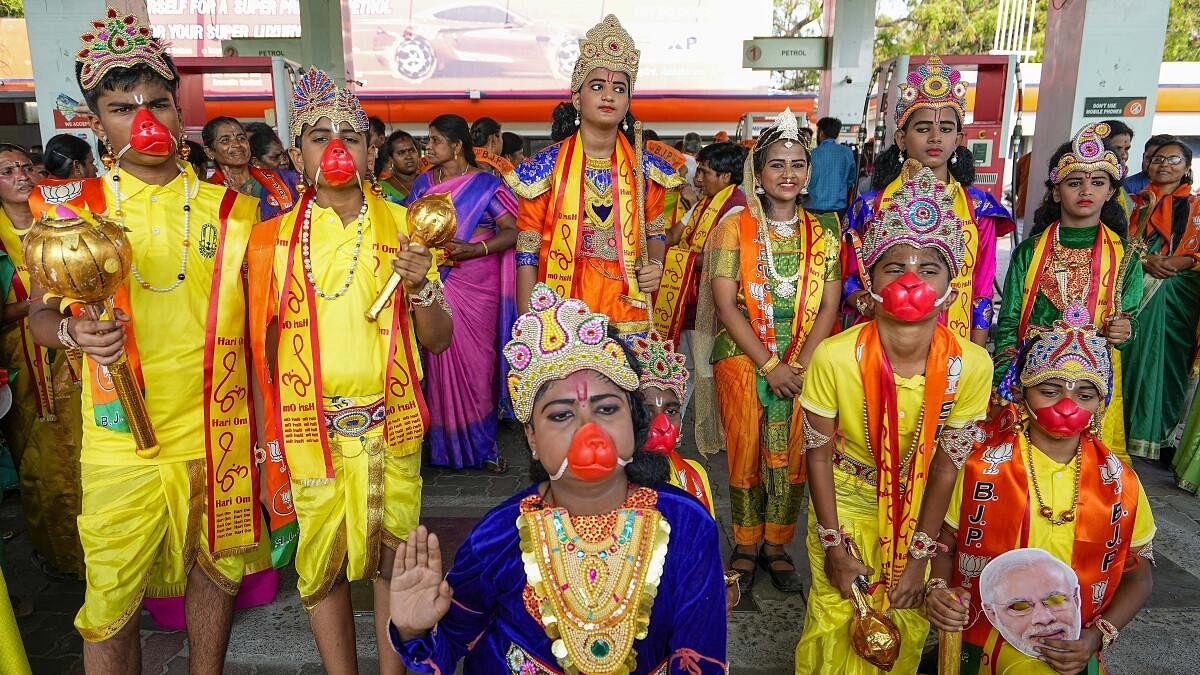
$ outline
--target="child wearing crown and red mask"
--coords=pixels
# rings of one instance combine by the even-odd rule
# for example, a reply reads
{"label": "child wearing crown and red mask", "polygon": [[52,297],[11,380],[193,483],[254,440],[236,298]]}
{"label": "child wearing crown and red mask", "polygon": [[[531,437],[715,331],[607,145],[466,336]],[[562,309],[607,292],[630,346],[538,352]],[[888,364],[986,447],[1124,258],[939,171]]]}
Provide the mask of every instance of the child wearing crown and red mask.
{"label": "child wearing crown and red mask", "polygon": [[[102,178],[43,182],[30,198],[35,217],[66,212],[104,214],[125,228],[132,250],[132,275],[115,295],[115,315],[98,321],[61,312],[58,303],[33,305],[30,322],[36,340],[45,347],[84,351],[81,471],[82,512],[78,520],[88,590],[74,624],[85,640],[84,663],[87,671],[132,672],[140,667],[137,614],[145,598],[184,596],[193,670],[219,673],[224,661],[235,597],[256,568],[271,579],[259,602],[272,599],[277,581],[262,531],[253,454],[249,369],[246,357],[246,310],[242,266],[258,201],[201,180],[187,162],[177,91],[180,77],[165,49],[137,19],[111,10],[90,25],[76,58],[78,83],[93,114],[92,128],[108,149],[103,161],[111,170]],[[103,368],[123,354],[141,376],[148,414],[159,441],[157,457],[138,457],[125,413]],[[219,367],[222,377],[209,377]]]}
{"label": "child wearing crown and red mask", "polygon": [[[796,673],[876,673],[881,671],[854,651],[847,628],[852,615],[851,586],[858,585],[875,609],[888,612],[902,636],[894,672],[915,672],[929,626],[921,611],[928,561],[936,555],[935,536],[945,513],[958,469],[979,432],[975,423],[985,415],[990,386],[990,360],[986,351],[938,323],[939,313],[956,297],[951,281],[962,267],[965,251],[961,220],[954,214],[953,197],[927,167],[906,166],[906,181],[868,227],[862,240],[855,242],[863,284],[879,307],[874,319],[826,340],[816,348],[799,401],[804,407],[804,442],[812,501],[807,545],[813,578],[804,631],[796,651]],[[852,556],[850,542],[861,552],[862,560]]]}
{"label": "child wearing crown and red mask", "polygon": [[[294,87],[290,132],[296,145],[290,153],[306,184],[295,210],[256,225],[249,249],[250,319],[256,377],[264,397],[264,434],[269,456],[281,455],[290,476],[290,489],[299,532],[296,551],[297,586],[327,671],[357,672],[357,663],[349,581],[364,579],[373,581],[377,640],[386,645],[387,583],[396,547],[417,521],[421,499],[420,452],[429,417],[422,393],[419,346],[435,354],[448,348],[452,331],[451,312],[429,249],[408,239],[413,230],[404,207],[385,201],[376,190],[366,189],[368,119],[355,94],[336,87],[325,73],[311,68]],[[364,317],[393,272],[401,275],[403,286],[372,323]],[[404,672],[398,657],[388,649],[380,649],[380,672]]]}
{"label": "child wearing crown and red mask", "polygon": [[[987,440],[977,443],[958,478],[939,540],[949,550],[934,561],[926,599],[929,620],[943,631],[963,631],[963,673],[1017,673],[1033,675],[1094,672],[1100,655],[1145,603],[1151,590],[1155,524],[1145,493],[1135,472],[1100,440],[1102,420],[1115,392],[1109,339],[1098,331],[1085,303],[1077,301],[1066,308],[1063,318],[1029,337],[1003,379],[1001,392],[1013,401],[995,421]],[[992,560],[1014,548],[1038,548],[1073,569],[1078,577],[1079,638],[1073,638],[1056,606],[1066,603],[1062,593],[1012,600],[1013,595],[991,592],[982,575],[995,575]]]}

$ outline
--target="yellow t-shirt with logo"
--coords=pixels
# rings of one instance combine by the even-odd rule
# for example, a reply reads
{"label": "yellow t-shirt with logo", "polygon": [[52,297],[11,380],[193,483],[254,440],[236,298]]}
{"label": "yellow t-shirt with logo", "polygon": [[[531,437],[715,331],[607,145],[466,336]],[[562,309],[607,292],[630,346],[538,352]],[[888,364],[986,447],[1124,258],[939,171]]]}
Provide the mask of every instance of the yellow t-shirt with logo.
{"label": "yellow t-shirt with logo", "polygon": [[[148,284],[158,288],[172,287],[180,273],[186,219],[189,241],[184,282],[170,292],[157,292],[142,287],[131,272],[128,282],[133,329],[140,357],[147,408],[159,442],[160,454],[152,460],[135,456],[133,434],[109,430],[96,424],[89,387],[82,388],[83,432],[82,462],[105,465],[147,465],[198,459],[205,457],[204,384],[204,353],[211,292],[220,232],[220,206],[228,188],[201,181],[186,162],[183,171],[167,185],[147,185],[126,171],[119,172],[120,207],[132,250],[134,267]],[[229,232],[244,233],[244,241],[258,216],[258,199],[238,194],[226,223]],[[118,204],[111,173],[103,179],[108,216],[113,218]],[[245,293],[233,293],[221,298],[222,303],[235,303],[245,312]],[[90,359],[83,359],[89,369],[96,366]],[[184,204],[190,208],[185,219]]]}
{"label": "yellow t-shirt with logo", "polygon": [[[391,274],[391,263],[398,251],[399,242],[395,231],[386,231],[376,223],[376,209],[388,209],[397,230],[409,237],[411,233],[406,208],[380,199],[370,199],[363,223],[363,235],[352,280],[345,293],[334,300],[316,297],[317,326],[320,349],[322,396],[326,398],[383,396],[389,341],[385,337],[392,326],[366,320],[365,314],[375,299],[385,278]],[[334,210],[321,207],[312,201],[310,221],[310,256],[313,279],[324,294],[331,295],[342,289],[355,256],[358,221],[354,219],[344,225]],[[275,258],[276,299],[287,276],[289,237],[295,223],[304,216],[297,208],[282,218]],[[407,347],[412,353],[418,381],[423,375],[414,329]],[[426,277],[431,281],[440,281],[437,269],[432,263]],[[298,242],[295,253],[300,270],[301,247]]]}
{"label": "yellow t-shirt with logo", "polygon": [[[866,444],[865,395],[856,350],[858,337],[865,324],[860,324],[821,342],[814,352],[799,400],[805,409],[826,418],[838,418],[838,430],[844,439],[839,448],[848,458],[869,466],[875,466],[876,461]],[[962,368],[955,400],[946,422],[947,427],[960,428],[985,416],[990,395],[992,363],[986,349],[956,336],[961,347]],[[925,379],[923,375],[904,377],[896,375],[899,441],[902,448],[908,448],[919,422],[925,393]]]}

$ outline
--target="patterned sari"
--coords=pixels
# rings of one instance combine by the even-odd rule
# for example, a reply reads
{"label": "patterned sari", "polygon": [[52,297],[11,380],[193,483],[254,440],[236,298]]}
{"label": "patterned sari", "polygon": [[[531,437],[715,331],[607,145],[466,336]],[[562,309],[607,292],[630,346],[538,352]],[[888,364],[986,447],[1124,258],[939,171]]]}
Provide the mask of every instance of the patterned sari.
{"label": "patterned sari", "polygon": [[[455,328],[449,349],[440,354],[425,353],[425,393],[430,415],[429,436],[432,464],[457,468],[479,468],[498,459],[496,432],[501,409],[509,409],[505,379],[507,368],[499,349],[510,337],[511,327],[516,318],[514,257],[512,248],[505,252],[440,266],[447,299],[452,307]],[[506,214],[516,216],[516,198],[498,177],[485,172],[471,173],[434,184],[434,171],[422,173],[414,183],[407,204],[429,193],[450,193],[456,210],[458,229],[455,239],[476,242],[490,238],[500,230],[496,221]]]}

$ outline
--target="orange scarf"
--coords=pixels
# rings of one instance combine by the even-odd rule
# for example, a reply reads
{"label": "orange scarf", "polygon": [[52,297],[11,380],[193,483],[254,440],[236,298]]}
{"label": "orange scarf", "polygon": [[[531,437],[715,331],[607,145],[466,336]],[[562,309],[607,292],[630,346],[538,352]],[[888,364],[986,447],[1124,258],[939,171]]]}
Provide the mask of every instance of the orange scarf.
{"label": "orange scarf", "polygon": [[[1200,198],[1190,197],[1191,184],[1181,183],[1173,192],[1164,196],[1158,187],[1152,184],[1144,191],[1138,195],[1138,205],[1131,220],[1133,235],[1145,238],[1152,234],[1157,234],[1164,243],[1160,255],[1193,255],[1200,251]],[[1189,208],[1187,217],[1179,243],[1172,248],[1174,228],[1173,220],[1174,212],[1174,200],[1177,198],[1189,200]],[[1154,197],[1155,201],[1149,202],[1146,197],[1148,193]],[[1146,212],[1148,208],[1150,212],[1147,224]]]}
{"label": "orange scarf", "polygon": [[[271,170],[249,165],[248,169],[251,177],[263,187],[264,191],[263,199],[271,205],[276,206],[283,211],[289,211],[294,204],[292,194],[287,188],[282,179],[277,173]],[[219,166],[210,178],[209,182],[221,185],[225,185],[226,178]]]}
{"label": "orange scarf", "polygon": [[[1007,551],[1029,546],[1030,518],[1039,517],[1030,498],[1025,453],[1028,449],[1023,434],[1011,429],[988,440],[986,447],[977,446],[964,468],[956,560],[952,586],[966,586],[971,592],[971,609],[974,620],[965,633],[966,642],[980,646],[986,645],[993,626],[982,616],[979,584],[973,582],[989,560]],[[1118,460],[1099,439],[1085,433],[1082,438],[1079,497],[1071,565],[1079,577],[1083,625],[1087,625],[1106,608],[1114,596],[1126,567],[1138,503],[1139,483],[1135,480],[1122,480],[1121,475],[1133,477],[1132,469]],[[997,638],[995,648],[997,653],[1004,640]],[[1011,445],[1011,452],[990,452],[994,449],[1007,450]],[[1113,473],[1112,466],[1120,466],[1121,472]]]}
{"label": "orange scarf", "polygon": [[[1124,258],[1124,248],[1118,236],[1106,226],[1101,224],[1091,251],[1090,276],[1087,300],[1087,308],[1095,326],[1099,329],[1108,317],[1119,312],[1120,308],[1111,307],[1119,266]],[[1053,256],[1053,243],[1061,226],[1060,222],[1055,222],[1041,236],[1036,245],[1032,263],[1027,270],[1023,284],[1021,318],[1017,334],[1018,343],[1026,337],[1030,317],[1038,292],[1038,285],[1044,274],[1054,272],[1046,270]]]}
{"label": "orange scarf", "polygon": [[954,405],[962,367],[961,346],[951,331],[940,323],[936,326],[928,353],[925,371],[923,415],[919,428],[920,438],[913,438],[911,458],[905,463],[908,448],[900,447],[898,422],[899,408],[894,372],[881,342],[876,321],[869,321],[861,331],[856,346],[865,397],[864,401],[868,449],[874,454],[879,477],[877,484],[879,534],[882,551],[881,578],[887,588],[894,588],[907,563],[907,552],[916,529],[929,468],[935,452],[937,440]]}

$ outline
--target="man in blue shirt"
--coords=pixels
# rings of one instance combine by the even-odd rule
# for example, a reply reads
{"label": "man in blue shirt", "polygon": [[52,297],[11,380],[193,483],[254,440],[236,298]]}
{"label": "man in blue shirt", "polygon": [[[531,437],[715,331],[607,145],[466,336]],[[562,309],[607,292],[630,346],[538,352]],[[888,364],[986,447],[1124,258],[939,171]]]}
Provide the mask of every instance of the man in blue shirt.
{"label": "man in blue shirt", "polygon": [[840,120],[826,116],[817,122],[817,147],[811,152],[812,164],[810,169],[811,177],[808,187],[809,196],[806,205],[807,210],[816,213],[838,212],[839,218],[844,218],[847,207],[848,193],[856,178],[856,163],[852,152],[849,148],[838,143],[837,138],[842,126]]}

